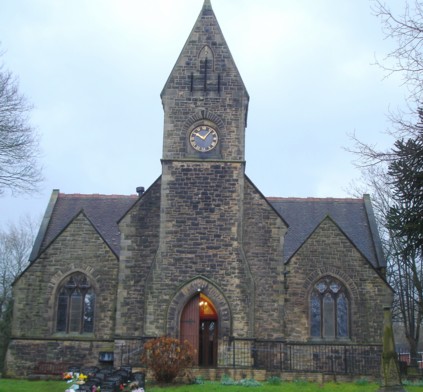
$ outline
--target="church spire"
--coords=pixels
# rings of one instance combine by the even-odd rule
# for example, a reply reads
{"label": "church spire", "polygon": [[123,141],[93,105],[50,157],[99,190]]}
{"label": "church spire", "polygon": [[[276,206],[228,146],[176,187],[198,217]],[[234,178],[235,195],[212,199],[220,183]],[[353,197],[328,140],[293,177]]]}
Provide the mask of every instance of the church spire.
{"label": "church spire", "polygon": [[203,9],[204,10],[212,10],[212,8],[211,1],[209,0],[204,0]]}
{"label": "church spire", "polygon": [[[189,88],[191,92],[197,88],[196,85],[199,84],[198,77],[202,77],[206,76],[211,78],[213,73],[216,80],[209,80],[202,84],[211,87],[215,85],[209,92],[219,87],[217,78],[230,77],[232,82],[239,84],[246,91],[246,90],[219,25],[211,4],[211,0],[204,0],[203,6],[195,24],[166,83],[162,92],[162,98],[167,89],[171,87],[173,77],[180,71],[188,76],[188,83],[184,87]],[[182,87],[180,79],[177,86]]]}
{"label": "church spire", "polygon": [[211,0],[204,0],[203,6],[191,32],[162,91],[161,95],[165,118],[163,154],[163,159],[179,159],[192,158],[196,153],[185,142],[187,133],[199,123],[213,125],[219,136],[219,144],[222,148],[215,148],[207,154],[208,158],[244,161],[244,133],[246,125],[249,97],[244,84],[229,49],[211,5]]}

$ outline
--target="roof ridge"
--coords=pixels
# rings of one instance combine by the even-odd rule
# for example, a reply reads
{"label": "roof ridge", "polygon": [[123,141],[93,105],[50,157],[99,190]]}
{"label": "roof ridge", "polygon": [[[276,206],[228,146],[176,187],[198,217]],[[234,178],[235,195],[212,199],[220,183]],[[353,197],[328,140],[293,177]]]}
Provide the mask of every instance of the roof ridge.
{"label": "roof ridge", "polygon": [[136,198],[140,197],[136,194],[125,195],[121,194],[103,194],[95,193],[91,194],[73,193],[70,194],[66,193],[59,193],[59,197],[66,198]]}
{"label": "roof ridge", "polygon": [[345,201],[362,202],[364,198],[354,198],[348,197],[344,198],[334,197],[274,197],[270,196],[272,197],[265,197],[270,201],[279,201],[277,200],[284,201]]}

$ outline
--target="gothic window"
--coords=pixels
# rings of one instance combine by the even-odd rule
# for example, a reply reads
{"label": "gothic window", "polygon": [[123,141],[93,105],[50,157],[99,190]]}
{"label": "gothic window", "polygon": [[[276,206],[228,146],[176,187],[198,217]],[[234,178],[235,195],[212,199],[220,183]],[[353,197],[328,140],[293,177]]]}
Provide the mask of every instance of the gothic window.
{"label": "gothic window", "polygon": [[57,314],[56,331],[68,333],[92,333],[94,329],[94,319],[95,293],[93,288],[86,275],[82,273],[74,273],[65,280],[59,290],[57,306]]}
{"label": "gothic window", "polygon": [[349,328],[349,321],[350,303],[346,289],[343,284],[333,277],[324,277],[315,284],[311,293],[310,300],[310,320],[311,328],[310,332],[312,337],[329,339],[344,338],[348,338],[350,333]]}
{"label": "gothic window", "polygon": [[200,63],[200,71],[204,72],[205,71],[213,72],[214,70],[214,54],[210,47],[207,45],[205,45],[200,52],[198,56]]}
{"label": "gothic window", "polygon": [[190,82],[190,91],[192,92],[196,91],[211,92],[216,91],[220,93],[221,85],[221,78],[220,74],[215,72],[215,61],[214,54],[211,48],[207,45],[205,45],[198,54],[198,65],[196,73],[191,73]]}

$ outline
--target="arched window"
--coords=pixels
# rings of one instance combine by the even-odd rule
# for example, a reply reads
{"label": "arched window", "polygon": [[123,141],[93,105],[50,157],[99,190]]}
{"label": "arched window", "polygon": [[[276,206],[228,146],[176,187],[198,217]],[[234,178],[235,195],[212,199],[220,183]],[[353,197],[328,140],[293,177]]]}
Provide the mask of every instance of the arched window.
{"label": "arched window", "polygon": [[68,333],[92,333],[94,329],[94,319],[95,293],[86,275],[82,273],[74,273],[65,280],[59,290],[57,306],[57,316],[56,331]]}
{"label": "arched window", "polygon": [[347,292],[343,284],[333,277],[324,277],[315,284],[311,293],[310,302],[310,313],[311,337],[330,339],[341,338],[348,338],[350,333],[349,323],[350,303]]}

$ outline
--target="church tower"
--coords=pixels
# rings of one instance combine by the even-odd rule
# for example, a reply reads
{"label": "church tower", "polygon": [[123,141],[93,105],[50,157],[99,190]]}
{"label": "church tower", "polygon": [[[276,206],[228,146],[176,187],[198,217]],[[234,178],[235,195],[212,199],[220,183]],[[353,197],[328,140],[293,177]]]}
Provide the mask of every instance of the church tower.
{"label": "church tower", "polygon": [[[205,0],[199,16],[161,93],[164,116],[162,173],[159,179],[148,189],[120,222],[121,240],[116,326],[116,337],[156,336],[167,335],[189,340],[198,351],[198,365],[215,366],[219,352],[231,336],[269,338],[281,335],[282,244],[286,226],[278,214],[245,175],[245,131],[247,119],[249,96],[222,33],[209,0]],[[267,318],[271,312],[274,316],[271,321]],[[269,292],[271,285],[276,288]]]}
{"label": "church tower", "polygon": [[209,0],[206,0],[192,31],[161,93],[164,112],[163,162],[165,167],[167,162],[186,161],[228,161],[240,163],[244,161],[245,134],[249,97],[213,11]]}
{"label": "church tower", "polygon": [[[165,85],[161,95],[164,112],[164,120],[159,247],[148,286],[145,334],[170,334],[189,338],[198,331],[200,302],[207,303],[215,323],[206,328],[218,328],[228,337],[233,323],[246,337],[252,333],[249,310],[254,290],[249,268],[242,249],[242,233],[245,155],[244,151],[245,130],[249,97],[222,33],[209,0],[206,0],[189,37]],[[162,282],[171,282],[165,288]]]}

